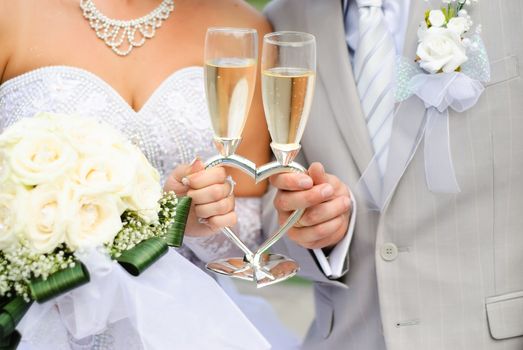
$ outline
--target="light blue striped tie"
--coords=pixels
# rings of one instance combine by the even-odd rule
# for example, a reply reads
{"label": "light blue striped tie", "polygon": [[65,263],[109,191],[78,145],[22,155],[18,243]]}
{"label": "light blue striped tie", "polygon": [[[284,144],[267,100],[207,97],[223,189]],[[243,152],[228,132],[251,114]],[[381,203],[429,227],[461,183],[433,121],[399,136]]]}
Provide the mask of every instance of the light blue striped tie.
{"label": "light blue striped tie", "polygon": [[386,170],[389,146],[391,136],[395,99],[393,89],[395,53],[395,48],[393,38],[386,26],[382,5],[382,0],[357,0],[359,11],[359,43],[354,56],[353,65],[354,74],[367,125],[382,176]]}

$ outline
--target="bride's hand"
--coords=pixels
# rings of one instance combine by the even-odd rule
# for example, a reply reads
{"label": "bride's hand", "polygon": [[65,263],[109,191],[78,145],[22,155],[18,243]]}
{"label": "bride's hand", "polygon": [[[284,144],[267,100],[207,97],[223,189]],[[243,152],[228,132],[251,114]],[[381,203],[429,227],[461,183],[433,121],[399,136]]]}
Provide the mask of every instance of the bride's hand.
{"label": "bride's hand", "polygon": [[221,228],[227,226],[234,226],[237,222],[237,218],[234,209],[235,203],[232,185],[232,181],[228,181],[227,174],[224,168],[218,167],[206,170],[203,163],[200,159],[197,159],[190,164],[178,166],[172,173],[167,180],[164,191],[174,191],[178,196],[182,196],[186,195],[192,198],[192,205],[186,228],[186,234],[192,236],[207,236],[215,233]]}

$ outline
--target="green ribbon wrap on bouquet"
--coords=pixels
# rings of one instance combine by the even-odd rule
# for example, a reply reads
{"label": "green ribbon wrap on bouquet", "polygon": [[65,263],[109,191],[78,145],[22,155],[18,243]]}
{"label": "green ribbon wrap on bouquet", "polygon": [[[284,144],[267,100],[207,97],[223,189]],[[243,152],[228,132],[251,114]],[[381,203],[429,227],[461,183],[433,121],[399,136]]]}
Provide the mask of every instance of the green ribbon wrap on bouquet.
{"label": "green ribbon wrap on bouquet", "polygon": [[156,237],[148,239],[138,244],[134,247],[122,253],[117,260],[122,267],[133,276],[138,276],[168,252],[169,247],[180,247],[183,241],[184,234],[192,200],[190,197],[183,197],[178,200],[176,207],[176,215],[172,224],[168,227],[166,235],[162,238]]}
{"label": "green ribbon wrap on bouquet", "polygon": [[0,349],[9,349],[16,337],[15,330],[17,325],[29,309],[32,303],[25,301],[23,297],[20,296],[9,299],[2,300],[2,305],[0,309]]}
{"label": "green ribbon wrap on bouquet", "polygon": [[168,228],[165,240],[168,245],[172,247],[180,247],[182,244],[186,226],[192,201],[191,197],[181,197],[178,201],[176,208],[176,215],[173,224]]}
{"label": "green ribbon wrap on bouquet", "polygon": [[29,287],[32,299],[40,303],[45,302],[61,294],[65,293],[89,282],[90,278],[89,273],[86,268],[81,262],[77,261],[74,266],[51,274],[47,279],[39,278],[33,280],[29,283]]}
{"label": "green ribbon wrap on bouquet", "polygon": [[18,346],[21,340],[21,336],[19,332],[15,331],[13,331],[10,335],[1,339],[0,340],[0,350],[15,350]]}
{"label": "green ribbon wrap on bouquet", "polygon": [[134,247],[122,253],[120,257],[117,258],[118,263],[129,273],[134,276],[138,276],[160,258],[167,253],[169,248],[167,244],[163,239],[156,237],[145,240]]}

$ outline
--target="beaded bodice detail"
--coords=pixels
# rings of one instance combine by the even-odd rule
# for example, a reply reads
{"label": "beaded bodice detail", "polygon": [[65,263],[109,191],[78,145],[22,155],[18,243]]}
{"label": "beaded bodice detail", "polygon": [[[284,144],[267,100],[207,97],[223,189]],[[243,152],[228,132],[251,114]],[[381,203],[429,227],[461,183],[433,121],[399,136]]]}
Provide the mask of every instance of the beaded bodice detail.
{"label": "beaded bodice detail", "polygon": [[78,115],[102,120],[120,130],[134,143],[140,147],[150,161],[161,172],[163,180],[177,164],[190,162],[196,154],[204,159],[216,153],[212,143],[213,134],[205,101],[202,67],[187,67],[173,73],[160,85],[141,109],[136,111],[108,84],[97,76],[83,69],[65,66],[52,66],[34,70],[9,80],[0,86],[0,132],[5,128],[23,118],[32,116],[39,112],[48,112]]}

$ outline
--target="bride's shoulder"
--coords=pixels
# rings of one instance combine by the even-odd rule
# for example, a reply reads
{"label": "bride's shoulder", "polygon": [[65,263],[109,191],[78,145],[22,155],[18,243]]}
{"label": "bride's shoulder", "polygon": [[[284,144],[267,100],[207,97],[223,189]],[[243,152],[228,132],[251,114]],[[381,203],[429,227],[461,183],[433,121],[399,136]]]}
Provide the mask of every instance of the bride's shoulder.
{"label": "bride's shoulder", "polygon": [[17,21],[20,11],[22,11],[22,4],[24,0],[19,1],[5,0],[0,0],[0,47],[3,47],[0,51],[0,78],[2,78],[6,66],[13,49],[16,38],[16,34],[19,30],[20,23]]}

